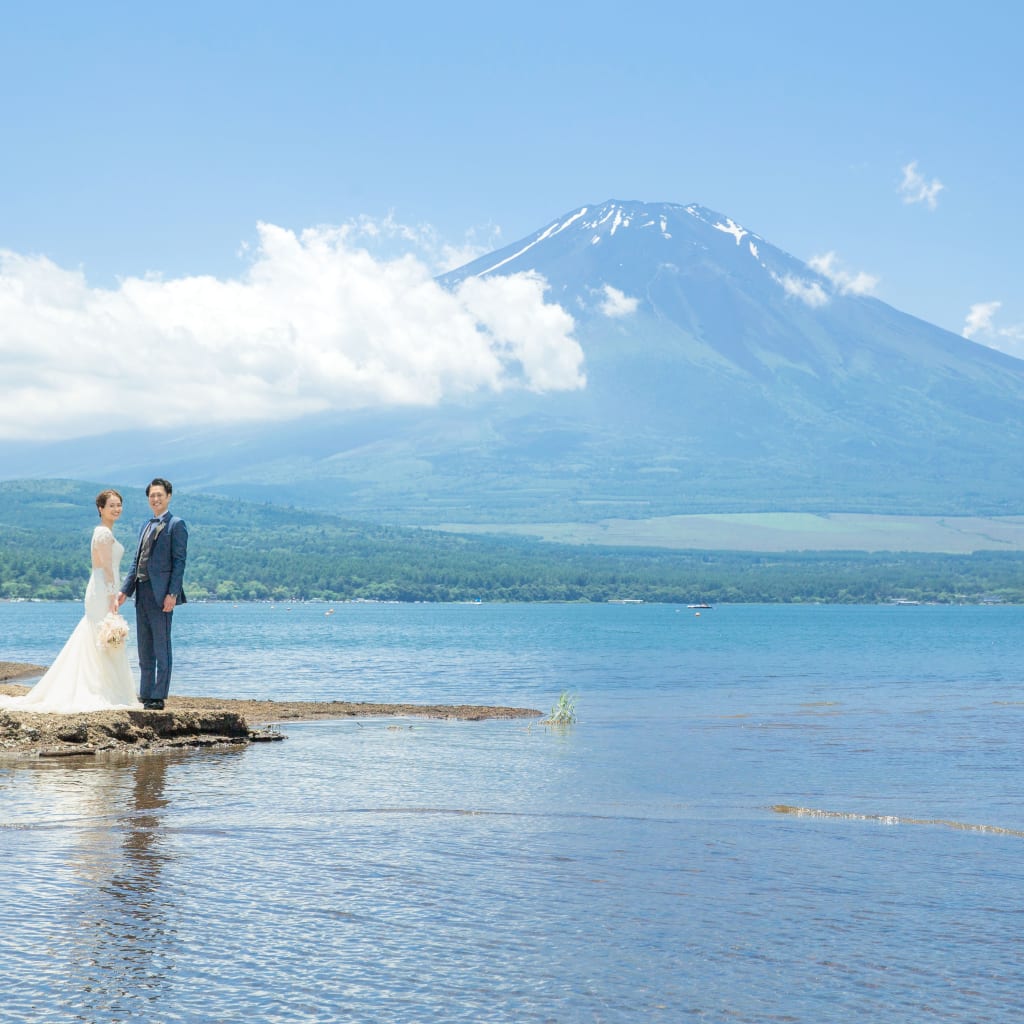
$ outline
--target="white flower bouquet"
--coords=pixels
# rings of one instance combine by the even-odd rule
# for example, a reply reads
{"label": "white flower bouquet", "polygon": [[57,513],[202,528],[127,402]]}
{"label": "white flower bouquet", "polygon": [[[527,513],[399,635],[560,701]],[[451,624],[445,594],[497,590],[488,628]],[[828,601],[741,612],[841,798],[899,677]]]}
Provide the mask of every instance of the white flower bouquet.
{"label": "white flower bouquet", "polygon": [[97,644],[101,650],[108,651],[117,650],[124,646],[129,634],[129,625],[121,615],[111,612],[106,615],[100,623],[97,634]]}

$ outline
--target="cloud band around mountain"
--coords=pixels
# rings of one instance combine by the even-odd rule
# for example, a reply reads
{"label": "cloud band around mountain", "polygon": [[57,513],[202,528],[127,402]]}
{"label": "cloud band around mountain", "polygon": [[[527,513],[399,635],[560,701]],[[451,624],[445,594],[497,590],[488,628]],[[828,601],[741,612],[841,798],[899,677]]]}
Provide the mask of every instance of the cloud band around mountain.
{"label": "cloud band around mountain", "polygon": [[574,320],[563,308],[545,301],[546,281],[534,273],[467,281],[451,292],[437,283],[426,263],[411,253],[384,261],[356,244],[348,227],[318,227],[300,233],[261,223],[258,244],[248,271],[238,279],[129,277],[112,290],[89,286],[82,271],[63,269],[47,259],[0,250],[0,362],[6,386],[0,413],[0,438],[48,439],[99,434],[133,425],[152,427],[292,418],[324,410],[407,404],[428,404],[482,390],[498,391],[519,387],[541,392],[583,387],[583,351],[573,336]]}

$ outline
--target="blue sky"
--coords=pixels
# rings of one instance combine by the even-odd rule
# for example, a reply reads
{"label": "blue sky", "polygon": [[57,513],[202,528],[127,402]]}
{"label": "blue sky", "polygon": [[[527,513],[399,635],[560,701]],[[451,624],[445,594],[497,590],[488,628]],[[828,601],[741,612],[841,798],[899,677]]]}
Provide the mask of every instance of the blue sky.
{"label": "blue sky", "polygon": [[[5,98],[0,239],[9,283],[32,271],[65,272],[64,286],[115,291],[125,279],[196,280],[207,274],[225,287],[251,272],[263,223],[292,233],[362,222],[397,256],[405,239],[435,271],[453,258],[511,243],[577,206],[611,198],[703,203],[806,261],[833,252],[833,265],[878,279],[873,294],[899,308],[960,333],[972,312],[973,339],[1024,356],[1024,260],[1021,255],[1022,76],[1019,51],[1024,15],[1009,3],[861,3],[857,5],[657,2],[484,4],[180,2],[173,5],[48,3],[8,5],[0,45],[0,82]],[[32,348],[34,327],[27,321],[19,341]]]}

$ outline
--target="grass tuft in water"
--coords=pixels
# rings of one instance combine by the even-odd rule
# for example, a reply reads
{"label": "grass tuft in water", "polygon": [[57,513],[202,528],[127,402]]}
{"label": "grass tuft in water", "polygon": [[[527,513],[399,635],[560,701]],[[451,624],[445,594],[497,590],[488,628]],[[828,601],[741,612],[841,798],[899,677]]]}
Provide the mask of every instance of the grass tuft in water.
{"label": "grass tuft in water", "polygon": [[575,724],[577,719],[575,707],[575,698],[566,691],[562,691],[558,701],[552,708],[548,718],[542,724],[563,726]]}

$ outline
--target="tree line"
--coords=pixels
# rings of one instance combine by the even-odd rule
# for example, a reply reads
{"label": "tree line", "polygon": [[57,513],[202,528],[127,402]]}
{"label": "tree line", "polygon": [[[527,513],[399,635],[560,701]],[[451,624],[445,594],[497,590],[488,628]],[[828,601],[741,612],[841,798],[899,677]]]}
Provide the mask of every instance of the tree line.
{"label": "tree line", "polygon": [[[948,603],[1024,602],[1024,554],[991,552],[962,555],[848,552],[772,554],[620,548],[557,544],[527,538],[470,536],[353,522],[332,515],[222,499],[176,494],[172,508],[189,522],[190,536],[186,591],[190,600],[582,601],[636,600],[673,603],[879,603],[896,600]],[[60,481],[0,483],[0,599],[81,599],[89,574],[89,539],[96,520],[89,485]],[[137,523],[148,514],[143,496],[125,491],[126,515],[116,531],[126,549],[124,569],[131,557]]]}

